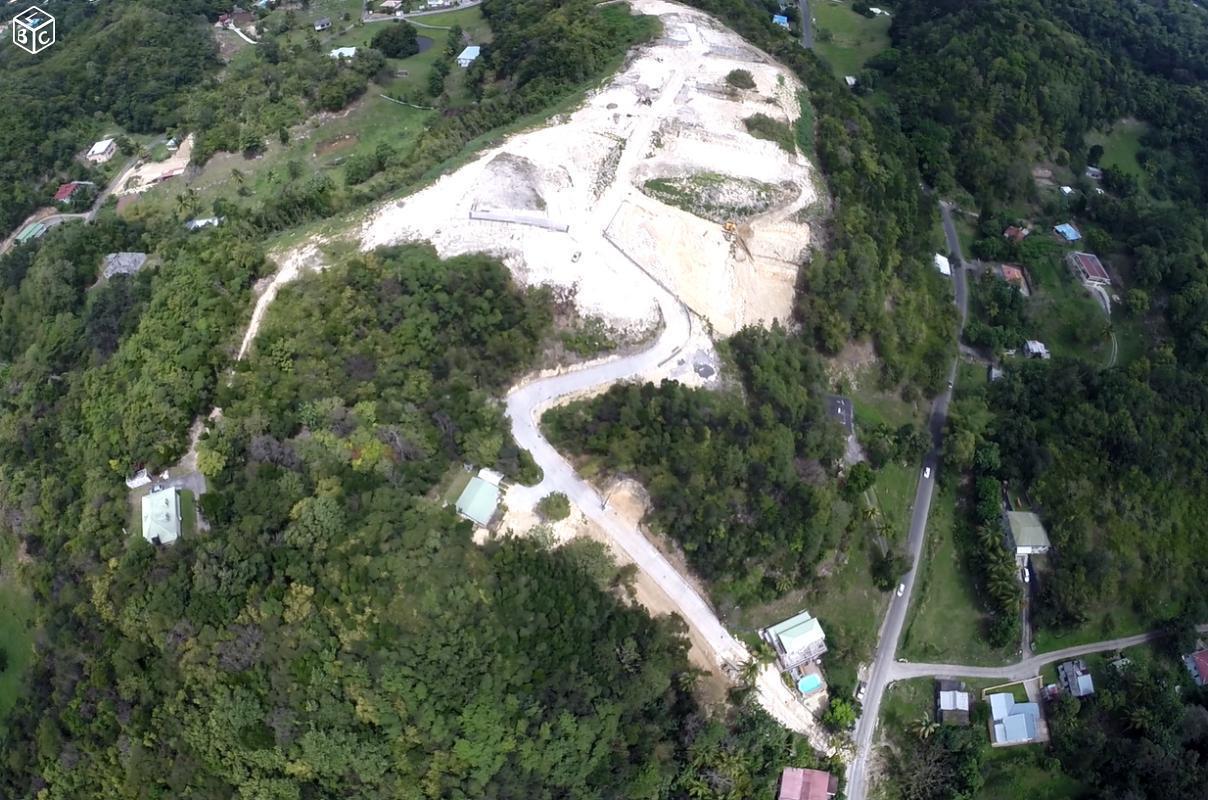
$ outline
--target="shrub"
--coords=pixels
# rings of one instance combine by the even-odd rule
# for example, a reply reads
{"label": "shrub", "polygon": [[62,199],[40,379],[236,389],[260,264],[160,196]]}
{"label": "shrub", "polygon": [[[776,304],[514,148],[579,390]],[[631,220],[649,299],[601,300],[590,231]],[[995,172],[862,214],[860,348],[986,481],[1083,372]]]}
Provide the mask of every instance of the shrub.
{"label": "shrub", "polygon": [[553,492],[540,500],[537,505],[537,510],[542,519],[546,521],[557,521],[565,519],[570,515],[570,505],[568,497],[562,492]]}
{"label": "shrub", "polygon": [[749,71],[742,69],[734,69],[726,75],[725,79],[728,84],[739,89],[754,89],[756,85],[752,75]]}

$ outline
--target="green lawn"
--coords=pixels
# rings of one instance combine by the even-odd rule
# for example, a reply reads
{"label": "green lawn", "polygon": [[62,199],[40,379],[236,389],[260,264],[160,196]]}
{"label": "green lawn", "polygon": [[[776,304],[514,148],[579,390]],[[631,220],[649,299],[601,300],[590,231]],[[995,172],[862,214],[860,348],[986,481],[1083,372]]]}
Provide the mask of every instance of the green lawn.
{"label": "green lawn", "polygon": [[1075,630],[1056,632],[1041,628],[1035,628],[1033,638],[1034,650],[1037,654],[1141,633],[1150,627],[1134,613],[1125,607],[1107,611],[1093,613],[1087,623]]}
{"label": "green lawn", "polygon": [[1029,272],[1037,289],[1028,301],[1027,312],[1030,336],[1043,341],[1054,355],[1079,358],[1092,363],[1105,363],[1110,349],[1110,338],[1099,333],[1107,324],[1102,310],[1082,284],[1072,275],[1062,259],[1065,253],[1056,251],[1026,262]]}
{"label": "green lawn", "polygon": [[1061,771],[1059,766],[1051,765],[1042,748],[1034,746],[1005,748],[987,748],[983,770],[985,781],[982,789],[976,796],[976,800],[1070,800],[1081,797],[1086,792],[1081,783]]}
{"label": "green lawn", "polygon": [[857,666],[868,659],[875,644],[877,630],[889,596],[879,591],[872,583],[869,565],[869,542],[864,540],[850,542],[845,551],[848,561],[837,566],[829,576],[815,580],[815,589],[793,591],[773,602],[751,607],[726,609],[727,626],[744,638],[755,635],[758,630],[785,619],[804,609],[809,610],[819,621],[827,635],[828,653],[823,657],[822,664],[828,683],[845,691],[855,688]]}
{"label": "green lawn", "polygon": [[181,535],[188,538],[196,533],[197,520],[196,499],[192,490],[182,489],[180,495]]}
{"label": "green lawn", "polygon": [[815,26],[814,47],[819,56],[830,65],[837,76],[856,75],[864,66],[867,61],[890,45],[888,32],[891,22],[890,16],[880,16],[870,19],[854,12],[849,2],[834,2],[830,0],[816,0],[811,5],[811,11],[816,21]]}
{"label": "green lawn", "polygon": [[1087,147],[1096,144],[1104,146],[1104,153],[1099,166],[1114,168],[1134,175],[1142,181],[1145,176],[1144,170],[1136,158],[1141,148],[1141,138],[1149,128],[1145,122],[1133,119],[1124,119],[1116,122],[1106,131],[1095,131],[1086,136]]}
{"label": "green lawn", "polygon": [[5,718],[23,691],[25,674],[33,659],[33,636],[32,631],[33,603],[27,592],[17,584],[17,579],[7,572],[2,579],[4,584],[0,586],[0,646],[7,655],[8,664],[6,669],[0,673],[0,721]]}
{"label": "green lawn", "polygon": [[876,474],[876,481],[870,494],[893,533],[894,541],[904,544],[908,530],[910,515],[917,489],[920,469],[917,465],[904,466],[896,463],[885,464]]}
{"label": "green lawn", "polygon": [[933,500],[920,574],[913,591],[911,607],[900,653],[912,661],[998,666],[1016,660],[1015,648],[994,649],[984,640],[986,617],[977,596],[975,582],[967,567],[962,548],[958,547],[955,525],[955,495],[950,482],[944,481]]}

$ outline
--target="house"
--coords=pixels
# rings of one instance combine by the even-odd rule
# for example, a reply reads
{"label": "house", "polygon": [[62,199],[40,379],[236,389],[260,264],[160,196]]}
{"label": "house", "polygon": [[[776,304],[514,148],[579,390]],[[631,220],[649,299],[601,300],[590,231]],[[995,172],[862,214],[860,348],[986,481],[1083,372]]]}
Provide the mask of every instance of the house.
{"label": "house", "polygon": [[138,252],[120,252],[106,255],[103,260],[102,276],[107,279],[119,274],[131,275],[136,273],[144,266],[148,257],[146,253]]}
{"label": "house", "polygon": [[854,434],[854,409],[852,399],[837,395],[827,395],[825,399],[827,412],[830,417],[841,425],[849,435]]}
{"label": "house", "polygon": [[325,17],[315,20],[313,25],[314,31],[319,32],[329,30],[332,26],[332,22],[330,18]]}
{"label": "house", "polygon": [[969,725],[970,717],[970,696],[964,683],[959,681],[947,680],[937,680],[936,685],[936,719],[943,724],[965,726]]}
{"label": "house", "polygon": [[24,244],[41,237],[48,230],[48,226],[42,223],[32,223],[21,231],[17,236],[15,240],[16,244]]}
{"label": "house", "polygon": [[1054,231],[1063,239],[1068,242],[1073,242],[1081,239],[1082,235],[1074,225],[1069,223],[1064,223],[1054,227]]}
{"label": "house", "polygon": [[1057,669],[1059,681],[1067,693],[1074,697],[1081,698],[1094,694],[1093,680],[1085,661],[1081,659],[1076,659],[1059,664]]}
{"label": "house", "polygon": [[1099,167],[1093,166],[1088,166],[1085,171],[1085,177],[1095,180],[1101,180],[1103,177],[1103,172]]}
{"label": "house", "polygon": [[1046,360],[1051,358],[1051,354],[1044,343],[1037,340],[1026,340],[1024,346],[1025,355],[1031,358],[1038,358]]}
{"label": "house", "polygon": [[791,673],[795,679],[800,679],[809,670],[801,671],[803,667],[818,660],[827,650],[824,633],[818,621],[807,611],[803,611],[796,615],[761,631],[761,637],[771,645],[777,654],[782,670]]}
{"label": "house", "polygon": [[1072,196],[1075,192],[1074,188],[1070,186],[1066,185],[1060,186],[1060,191],[1063,195],[1067,197]]}
{"label": "house", "polygon": [[828,800],[838,793],[838,778],[830,773],[814,769],[788,767],[782,771],[778,800]]}
{"label": "house", "polygon": [[1085,252],[1072,252],[1067,257],[1067,262],[1076,276],[1088,283],[1103,285],[1111,285],[1112,279],[1100,260],[1096,255]]}
{"label": "house", "polygon": [[491,483],[479,477],[473,477],[457,500],[455,506],[458,513],[467,519],[483,527],[487,527],[495,513],[500,496],[499,486]]}
{"label": "house", "polygon": [[86,185],[93,185],[86,182],[74,181],[60,185],[55,193],[53,198],[55,203],[66,203],[70,201],[77,190]]}
{"label": "house", "polygon": [[186,230],[193,231],[208,227],[217,227],[224,221],[225,217],[209,217],[207,218],[197,218],[189,220],[185,223]]}
{"label": "house", "polygon": [[117,150],[116,142],[114,138],[107,138],[94,143],[87,153],[85,158],[92,163],[97,164],[107,163],[115,154]]}
{"label": "house", "polygon": [[1202,649],[1185,656],[1183,659],[1186,667],[1196,685],[1201,687],[1208,686],[1208,649]]}
{"label": "house", "polygon": [[392,12],[398,9],[403,5],[402,0],[385,0],[379,4],[379,11],[384,12]]}
{"label": "house", "polygon": [[870,6],[868,10],[875,16],[889,16],[889,12],[885,11],[885,10],[878,7],[872,7]]}
{"label": "house", "polygon": [[346,46],[333,49],[329,53],[329,57],[335,59],[349,59],[354,58],[357,52],[358,48],[354,46]]}
{"label": "house", "polygon": [[154,545],[170,544],[180,537],[182,519],[179,488],[172,487],[158,490],[154,489],[141,499],[142,532],[144,539]]}
{"label": "house", "polygon": [[945,256],[937,253],[934,257],[934,266],[941,274],[947,277],[951,277],[951,267],[949,259]]}
{"label": "house", "polygon": [[858,82],[857,77],[849,75],[845,75],[844,79],[846,84],[849,89],[853,89],[857,86]]}
{"label": "house", "polygon": [[165,145],[166,149],[170,152],[176,152],[179,148],[179,144],[176,138],[174,137],[169,139],[168,139]]}
{"label": "house", "polygon": [[1050,549],[1051,545],[1046,532],[1038,516],[1034,512],[1014,511],[1007,511],[1004,516],[1004,524],[1008,540],[1008,547],[1013,550],[1017,558],[1047,553]]}
{"label": "house", "polygon": [[1020,266],[1011,264],[1001,264],[997,271],[1000,278],[1009,284],[1015,286],[1026,293],[1028,288],[1026,273],[1024,269]]}
{"label": "house", "polygon": [[773,24],[786,29],[790,27],[789,21],[786,15],[776,14],[778,15],[773,15],[772,20]]}
{"label": "house", "polygon": [[467,68],[479,57],[481,50],[480,46],[474,45],[469,45],[457,56],[457,63],[462,68]]}
{"label": "house", "polygon": [[1004,745],[1020,744],[1038,740],[1040,712],[1039,706],[1033,702],[1019,703],[1011,693],[995,693],[988,696],[991,707],[991,721],[992,739],[995,744]]}
{"label": "house", "polygon": [[989,373],[988,378],[990,382],[994,382],[1000,380],[1004,377],[1004,371],[999,367],[991,365],[988,371]]}
{"label": "house", "polygon": [[1003,231],[1003,236],[1013,242],[1020,243],[1031,233],[1030,229],[1013,225],[1008,227]]}

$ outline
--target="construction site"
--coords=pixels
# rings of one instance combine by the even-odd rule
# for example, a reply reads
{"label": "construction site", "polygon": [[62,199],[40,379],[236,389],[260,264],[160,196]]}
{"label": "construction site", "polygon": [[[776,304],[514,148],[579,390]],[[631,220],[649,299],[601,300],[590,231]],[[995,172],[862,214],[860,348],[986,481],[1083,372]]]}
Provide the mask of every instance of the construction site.
{"label": "construction site", "polygon": [[[635,264],[671,292],[716,335],[729,335],[744,326],[789,319],[797,271],[811,243],[810,229],[801,212],[816,201],[813,170],[807,155],[749,133],[746,122],[758,114],[791,129],[799,115],[799,84],[792,74],[704,14],[660,0],[637,0],[634,11],[661,17],[663,37],[634,51],[625,67],[572,113],[555,118],[545,127],[517,134],[421,192],[380,208],[360,231],[363,250],[408,241],[430,241],[443,258],[475,251],[498,256],[522,283],[574,287],[577,309],[629,334],[645,332],[661,323],[653,293],[624,276]],[[751,75],[755,87],[738,89],[725,79],[735,69]]]}

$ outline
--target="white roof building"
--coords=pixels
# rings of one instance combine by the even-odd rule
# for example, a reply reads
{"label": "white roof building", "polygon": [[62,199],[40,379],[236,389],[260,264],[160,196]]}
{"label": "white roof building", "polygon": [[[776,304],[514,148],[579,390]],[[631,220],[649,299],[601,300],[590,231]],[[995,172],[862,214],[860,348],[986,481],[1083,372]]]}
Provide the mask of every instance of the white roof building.
{"label": "white roof building", "polygon": [[180,536],[182,518],[180,502],[180,490],[175,487],[158,491],[153,491],[144,496],[141,501],[142,533],[144,539],[153,544],[171,544]]}
{"label": "white roof building", "polygon": [[951,267],[949,259],[945,256],[937,253],[934,257],[934,266],[941,274],[947,277],[951,277]]}
{"label": "white roof building", "polygon": [[992,727],[994,743],[1002,745],[1009,744],[1019,744],[1038,740],[1040,710],[1038,704],[1029,702],[1023,703],[1016,702],[1011,693],[996,693],[988,696],[991,706]]}
{"label": "white roof building", "polygon": [[342,59],[346,58],[350,59],[356,56],[358,48],[354,46],[338,47],[330,51],[329,56],[334,59]]}
{"label": "white roof building", "polygon": [[1025,354],[1030,357],[1045,359],[1049,359],[1051,354],[1046,345],[1038,340],[1026,340],[1024,346]]}
{"label": "white roof building", "polygon": [[463,68],[467,68],[480,56],[481,50],[480,46],[476,45],[469,45],[457,57],[458,65]]}
{"label": "white roof building", "polygon": [[116,143],[114,138],[108,138],[96,142],[90,149],[86,155],[87,160],[96,163],[103,163],[109,160],[116,153]]}

